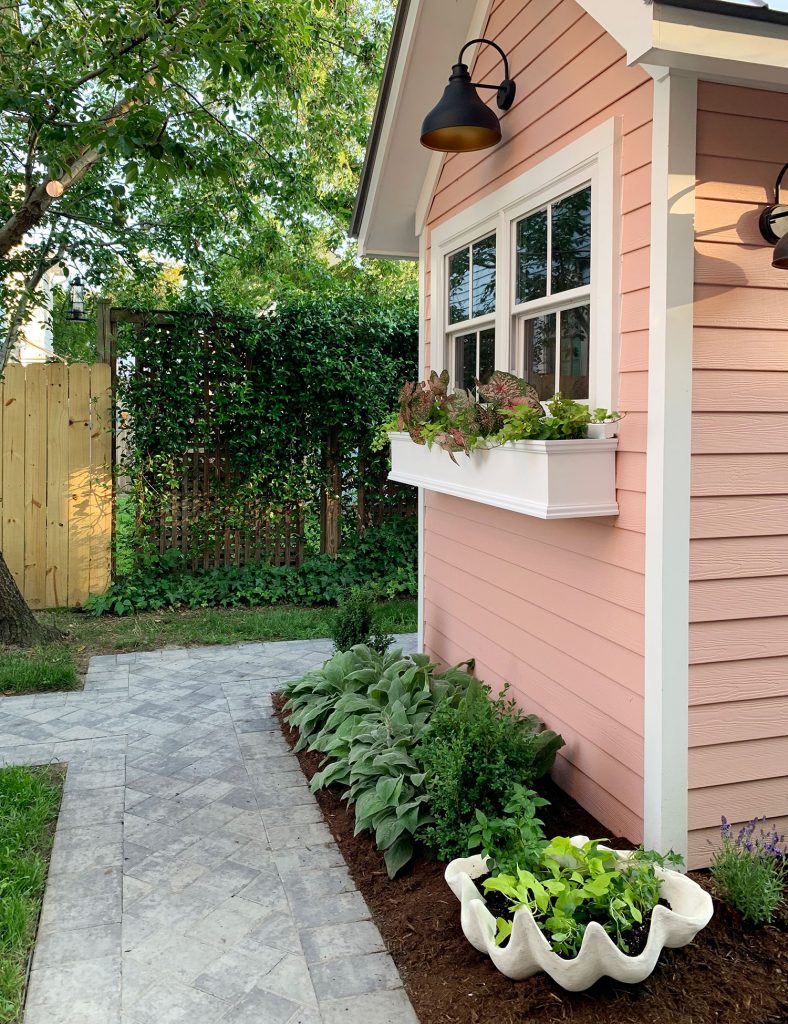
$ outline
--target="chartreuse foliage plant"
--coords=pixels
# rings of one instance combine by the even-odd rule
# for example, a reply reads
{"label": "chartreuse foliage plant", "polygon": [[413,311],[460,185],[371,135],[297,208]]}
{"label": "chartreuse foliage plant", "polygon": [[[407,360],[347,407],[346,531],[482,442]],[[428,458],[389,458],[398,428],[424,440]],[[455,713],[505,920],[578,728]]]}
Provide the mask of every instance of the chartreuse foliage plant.
{"label": "chartreuse foliage plant", "polygon": [[502,944],[511,935],[514,913],[523,906],[530,910],[537,924],[546,935],[554,952],[569,959],[579,953],[587,925],[593,921],[598,922],[625,954],[630,952],[631,933],[637,925],[641,925],[660,900],[660,880],[655,871],[655,865],[678,864],[682,860],[672,853],[665,856],[641,848],[623,857],[603,846],[604,840],[589,840],[576,847],[568,837],[557,837],[533,852],[526,865],[517,864],[515,872],[487,878],[483,884],[485,892],[498,892],[507,900],[511,916],[498,918],[497,943]]}
{"label": "chartreuse foliage plant", "polygon": [[490,816],[500,815],[515,796],[515,785],[528,786],[551,769],[557,750],[565,744],[559,735],[543,728],[537,716],[524,714],[507,695],[507,686],[495,700],[490,698],[490,688],[475,679],[468,687],[461,701],[441,703],[433,716],[429,737],[416,749],[415,756],[425,774],[434,821],[426,831],[425,838],[442,860],[465,855],[476,837],[477,811]]}
{"label": "chartreuse foliage plant", "polygon": [[429,729],[429,723],[437,704],[459,700],[473,680],[460,666],[438,673],[437,666],[422,654],[404,658],[398,649],[383,655],[362,644],[346,650],[286,688],[285,712],[300,734],[296,748],[325,752],[326,758],[312,782],[313,791],[333,783],[346,787],[348,800],[355,805],[356,833],[368,829],[373,832],[391,878],[410,860],[417,839],[431,819],[424,776],[412,754]]}
{"label": "chartreuse foliage plant", "polygon": [[754,819],[743,826],[734,837],[730,823],[723,816],[721,827],[721,847],[714,855],[711,867],[712,878],[720,895],[739,911],[745,920],[757,924],[770,923],[786,897],[786,849],[781,845],[785,839],[773,828],[767,831],[764,826],[766,819]]}

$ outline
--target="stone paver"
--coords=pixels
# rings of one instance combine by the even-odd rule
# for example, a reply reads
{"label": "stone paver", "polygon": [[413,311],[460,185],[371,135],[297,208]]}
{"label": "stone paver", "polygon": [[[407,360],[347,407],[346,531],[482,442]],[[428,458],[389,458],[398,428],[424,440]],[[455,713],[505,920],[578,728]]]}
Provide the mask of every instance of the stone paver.
{"label": "stone paver", "polygon": [[[271,693],[330,655],[330,641],[306,641],[182,649],[92,658],[84,692],[0,698],[0,762],[9,764],[68,763],[68,769],[27,998],[24,1024],[390,1024],[418,1024],[400,979],[300,771],[272,716]],[[398,643],[412,651],[415,637],[398,637]]]}

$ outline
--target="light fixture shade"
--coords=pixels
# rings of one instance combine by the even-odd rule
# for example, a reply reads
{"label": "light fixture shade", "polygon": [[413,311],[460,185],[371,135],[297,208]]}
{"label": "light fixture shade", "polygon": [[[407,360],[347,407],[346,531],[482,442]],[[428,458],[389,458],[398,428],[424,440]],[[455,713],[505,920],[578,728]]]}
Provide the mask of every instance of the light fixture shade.
{"label": "light fixture shade", "polygon": [[449,81],[439,102],[425,117],[421,131],[421,143],[429,149],[447,152],[471,152],[495,146],[501,139],[501,130],[498,117],[480,98],[471,80],[467,65],[459,63],[453,66]]}
{"label": "light fixture shade", "polygon": [[788,270],[788,232],[780,238],[774,249],[772,265],[775,269]]}

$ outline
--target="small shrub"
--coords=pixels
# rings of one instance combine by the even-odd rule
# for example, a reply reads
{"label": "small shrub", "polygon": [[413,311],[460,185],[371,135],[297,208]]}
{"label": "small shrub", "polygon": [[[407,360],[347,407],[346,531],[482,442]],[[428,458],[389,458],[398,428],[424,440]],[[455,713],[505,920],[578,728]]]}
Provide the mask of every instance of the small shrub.
{"label": "small shrub", "polygon": [[466,855],[473,838],[477,809],[490,816],[500,814],[510,800],[515,785],[529,786],[551,768],[557,750],[564,744],[562,738],[549,730],[540,731],[543,725],[537,717],[524,715],[506,695],[506,688],[496,700],[490,700],[488,687],[474,680],[460,703],[445,702],[439,705],[432,719],[430,734],[415,753],[426,775],[431,808],[436,822],[426,831],[426,841],[435,848],[441,860]]}
{"label": "small shrub", "polygon": [[353,588],[340,600],[333,624],[331,635],[336,651],[347,651],[357,645],[367,645],[382,656],[393,641],[392,636],[378,630],[375,625],[376,615],[377,589],[373,585],[369,585]]}
{"label": "small shrub", "polygon": [[[770,923],[784,898],[786,875],[786,851],[779,848],[784,838],[773,829],[767,832],[762,827],[766,819],[754,819],[742,827],[734,840],[731,826],[723,816],[721,827],[722,848],[714,855],[711,868],[712,877],[720,894],[741,913],[744,919],[755,924]],[[759,836],[754,834],[759,825]]]}

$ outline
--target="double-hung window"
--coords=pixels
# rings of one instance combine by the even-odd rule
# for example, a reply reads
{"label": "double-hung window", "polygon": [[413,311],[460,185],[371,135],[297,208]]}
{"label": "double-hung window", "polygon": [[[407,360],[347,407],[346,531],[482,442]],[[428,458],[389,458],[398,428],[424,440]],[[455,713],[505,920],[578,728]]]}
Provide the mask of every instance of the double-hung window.
{"label": "double-hung window", "polygon": [[515,241],[514,265],[515,277],[513,312],[515,327],[515,352],[516,372],[533,384],[543,402],[559,391],[566,397],[581,401],[589,400],[589,381],[591,306],[591,213],[592,191],[589,185],[518,219],[514,225]]}
{"label": "double-hung window", "polygon": [[566,398],[610,408],[615,404],[619,291],[616,220],[620,204],[620,175],[618,171],[618,123],[611,119],[431,230],[430,330],[444,345],[433,347],[435,369],[448,368],[454,387],[473,389],[474,378],[484,380],[493,369],[509,370],[533,384],[543,402],[559,392]]}
{"label": "double-hung window", "polygon": [[495,368],[496,263],[497,235],[493,233],[480,238],[447,256],[447,361],[455,386],[473,391],[477,379],[485,383]]}

